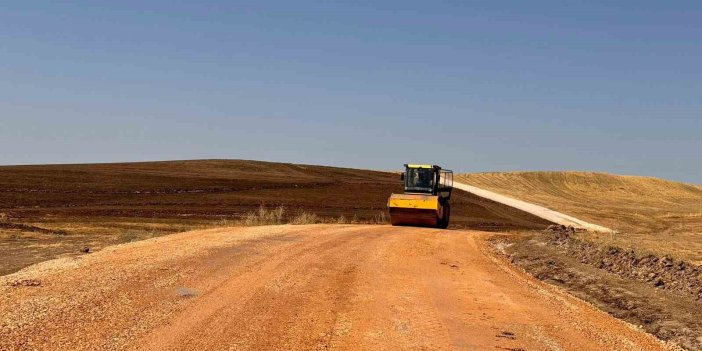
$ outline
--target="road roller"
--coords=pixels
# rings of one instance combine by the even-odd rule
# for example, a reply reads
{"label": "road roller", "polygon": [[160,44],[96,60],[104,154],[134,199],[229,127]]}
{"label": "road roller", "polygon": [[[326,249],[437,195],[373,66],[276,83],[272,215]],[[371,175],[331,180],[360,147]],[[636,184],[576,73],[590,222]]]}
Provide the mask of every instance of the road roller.
{"label": "road roller", "polygon": [[449,202],[453,186],[453,171],[443,169],[438,165],[405,164],[405,170],[400,177],[404,184],[404,194],[391,194],[387,204],[392,225],[420,226],[440,228],[444,229],[448,227],[450,216],[450,206]]}

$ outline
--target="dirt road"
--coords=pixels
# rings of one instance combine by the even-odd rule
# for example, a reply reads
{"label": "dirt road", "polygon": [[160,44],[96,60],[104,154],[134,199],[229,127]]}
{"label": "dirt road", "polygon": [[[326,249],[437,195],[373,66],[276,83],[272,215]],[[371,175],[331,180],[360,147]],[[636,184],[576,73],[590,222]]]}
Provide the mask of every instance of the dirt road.
{"label": "dirt road", "polygon": [[254,350],[655,350],[664,348],[653,337],[607,315],[557,289],[537,281],[489,253],[484,239],[492,234],[470,231],[441,231],[432,229],[342,225],[311,225],[215,229],[177,234],[110,248],[78,258],[51,260],[0,279],[0,350],[33,349]]}
{"label": "dirt road", "polygon": [[594,224],[554,210],[531,203],[515,199],[510,197],[477,187],[455,181],[453,185],[458,189],[520,210],[551,222],[568,226],[572,226],[576,228],[605,233],[614,233],[615,231],[609,228]]}

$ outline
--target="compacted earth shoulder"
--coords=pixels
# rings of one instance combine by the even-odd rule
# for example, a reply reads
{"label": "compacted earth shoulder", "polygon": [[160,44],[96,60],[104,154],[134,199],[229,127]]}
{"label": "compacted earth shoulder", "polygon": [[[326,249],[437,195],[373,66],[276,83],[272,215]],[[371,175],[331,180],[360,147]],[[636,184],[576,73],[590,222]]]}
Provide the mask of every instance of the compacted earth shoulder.
{"label": "compacted earth shoulder", "polygon": [[640,326],[653,335],[689,350],[702,350],[702,285],[700,281],[701,268],[686,262],[648,254],[642,254],[616,247],[604,247],[577,239],[568,228],[557,228],[543,232],[532,232],[519,236],[499,236],[492,240],[493,247],[536,278],[565,288],[573,294],[590,302],[614,316]]}

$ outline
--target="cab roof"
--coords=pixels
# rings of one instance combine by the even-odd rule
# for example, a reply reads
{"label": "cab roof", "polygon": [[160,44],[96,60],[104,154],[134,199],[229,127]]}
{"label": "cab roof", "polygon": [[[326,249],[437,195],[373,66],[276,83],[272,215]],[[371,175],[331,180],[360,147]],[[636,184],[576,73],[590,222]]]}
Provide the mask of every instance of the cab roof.
{"label": "cab roof", "polygon": [[404,165],[408,168],[415,168],[428,169],[439,168],[441,167],[433,165],[417,164],[406,164]]}

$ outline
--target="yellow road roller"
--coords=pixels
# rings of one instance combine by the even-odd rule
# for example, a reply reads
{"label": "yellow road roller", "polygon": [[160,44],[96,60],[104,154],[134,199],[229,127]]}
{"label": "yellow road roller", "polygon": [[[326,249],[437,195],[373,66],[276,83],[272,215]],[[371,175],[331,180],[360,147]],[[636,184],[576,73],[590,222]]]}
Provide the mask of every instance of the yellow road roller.
{"label": "yellow road roller", "polygon": [[424,226],[426,227],[447,228],[449,223],[450,213],[450,206],[449,202],[453,185],[453,171],[445,170],[436,165],[405,164],[405,172],[401,173],[401,178],[404,182],[404,194],[391,194],[387,204],[392,225]]}

